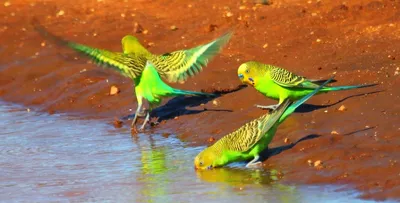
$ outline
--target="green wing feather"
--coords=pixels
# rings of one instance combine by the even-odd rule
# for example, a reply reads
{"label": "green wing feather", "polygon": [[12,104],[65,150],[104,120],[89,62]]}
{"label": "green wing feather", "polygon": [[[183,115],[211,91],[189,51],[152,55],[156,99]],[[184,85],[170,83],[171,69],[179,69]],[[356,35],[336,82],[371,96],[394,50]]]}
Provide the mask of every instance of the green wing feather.
{"label": "green wing feather", "polygon": [[281,116],[284,112],[288,105],[290,105],[290,101],[286,100],[288,101],[281,103],[279,107],[271,113],[268,113],[246,124],[237,130],[227,135],[219,140],[220,143],[216,143],[215,146],[221,145],[225,146],[225,150],[240,152],[245,152],[249,150],[269,131],[277,122]]}
{"label": "green wing feather", "polygon": [[88,56],[96,63],[104,66],[118,71],[123,75],[132,79],[138,77],[141,73],[143,69],[146,62],[146,58],[137,56],[133,54],[125,54],[117,52],[113,52],[105,50],[90,47],[85,45],[69,42],[68,46],[79,52],[83,53]]}
{"label": "green wing feather", "polygon": [[37,19],[33,19],[32,24],[36,31],[37,31],[42,35],[58,44],[63,46],[67,46],[77,51],[85,54],[89,56],[94,61],[107,67],[114,69],[118,71],[123,75],[130,78],[135,78],[140,75],[143,69],[146,62],[146,58],[139,57],[133,54],[125,54],[116,52],[112,52],[95,48],[65,40],[49,32],[39,23]]}
{"label": "green wing feather", "polygon": [[160,75],[165,78],[170,82],[182,82],[186,80],[189,76],[193,76],[200,72],[216,54],[218,54],[224,45],[228,42],[232,35],[232,32],[230,32],[207,44],[198,46],[194,48],[187,50],[181,50],[168,53],[161,55],[154,56],[150,59],[156,67]]}
{"label": "green wing feather", "polygon": [[319,87],[319,85],[312,82],[301,76],[299,76],[285,69],[270,65],[267,65],[270,71],[270,75],[272,80],[277,84],[284,87],[295,88],[305,88],[314,89]]}

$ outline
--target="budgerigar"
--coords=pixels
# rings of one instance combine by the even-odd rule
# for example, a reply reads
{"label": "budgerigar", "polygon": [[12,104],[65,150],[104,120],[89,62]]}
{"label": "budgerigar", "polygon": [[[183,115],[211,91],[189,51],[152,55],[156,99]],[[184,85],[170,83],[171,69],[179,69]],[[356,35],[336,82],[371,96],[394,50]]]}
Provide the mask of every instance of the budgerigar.
{"label": "budgerigar", "polygon": [[143,98],[149,102],[149,108],[146,114],[146,118],[143,124],[139,130],[143,130],[150,117],[150,113],[153,108],[160,103],[162,98],[166,97],[182,95],[198,95],[213,96],[213,94],[180,90],[172,88],[162,81],[161,77],[170,82],[184,82],[189,76],[193,76],[200,72],[216,54],[220,52],[223,46],[228,42],[232,35],[232,31],[207,44],[202,45],[189,49],[176,51],[159,55],[153,54],[140,44],[139,40],[135,36],[128,35],[121,39],[123,52],[113,52],[95,48],[65,40],[48,32],[35,20],[33,24],[37,31],[56,42],[69,47],[90,57],[96,62],[106,67],[114,69],[118,71],[124,76],[130,78],[134,81],[136,95],[138,106],[131,126],[136,130],[136,121],[143,105]]}
{"label": "budgerigar", "polygon": [[226,165],[233,162],[249,160],[252,159],[245,167],[251,167],[254,165],[258,164],[259,154],[266,149],[276,133],[278,127],[289,115],[295,111],[295,109],[323,88],[323,86],[332,80],[333,77],[320,86],[307,95],[293,103],[290,99],[285,99],[275,110],[260,117],[246,124],[235,131],[223,137],[212,145],[201,152],[195,157],[194,164],[196,169],[209,169]]}
{"label": "budgerigar", "polygon": [[[279,101],[279,104],[266,106],[257,105],[257,107],[265,109],[274,109],[287,98],[291,99],[293,101],[300,99],[320,86],[314,80],[310,80],[304,77],[300,76],[281,68],[271,65],[269,65],[254,61],[250,61],[242,64],[238,69],[238,74],[239,78],[242,82],[252,86],[259,92],[265,96]],[[342,90],[346,90],[373,86],[376,84],[370,84],[368,85],[340,86],[329,87],[329,86],[322,88],[319,93]]]}

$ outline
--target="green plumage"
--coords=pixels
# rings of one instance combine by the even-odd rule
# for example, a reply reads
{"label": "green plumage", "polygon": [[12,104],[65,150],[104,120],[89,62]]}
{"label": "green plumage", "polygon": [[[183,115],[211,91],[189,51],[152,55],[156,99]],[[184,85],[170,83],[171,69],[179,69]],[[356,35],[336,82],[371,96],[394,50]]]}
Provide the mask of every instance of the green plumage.
{"label": "green plumage", "polygon": [[242,161],[254,158],[251,164],[258,159],[261,152],[267,148],[273,137],[278,127],[290,114],[294,112],[296,108],[306,101],[323,88],[323,86],[331,81],[331,78],[323,84],[301,99],[293,103],[291,100],[287,99],[278,106],[278,108],[271,113],[268,113],[246,124],[235,131],[225,136],[212,145],[201,152],[195,157],[195,168],[204,169],[223,166],[230,163],[238,161]]}
{"label": "green plumage", "polygon": [[90,57],[98,64],[118,71],[124,76],[133,79],[135,84],[135,89],[138,105],[135,116],[132,123],[133,128],[143,104],[143,98],[149,102],[150,108],[146,115],[145,121],[141,128],[142,130],[149,119],[149,114],[152,109],[161,102],[162,98],[181,95],[210,96],[214,96],[212,94],[174,89],[162,81],[161,77],[171,82],[184,82],[189,76],[193,76],[202,70],[214,56],[220,52],[222,48],[229,40],[233,33],[230,32],[205,45],[201,45],[191,49],[175,51],[170,53],[166,53],[162,55],[157,55],[150,53],[147,49],[142,46],[136,37],[128,35],[121,40],[123,52],[114,52],[95,48],[69,41],[63,39],[47,32],[36,20],[33,24],[37,31],[43,35],[51,39],[55,42],[61,45],[67,46]]}
{"label": "green plumage", "polygon": [[[319,84],[313,80],[310,80],[304,77],[297,75],[282,68],[277,67],[272,65],[263,64],[255,61],[250,61],[241,65],[238,69],[238,73],[239,79],[243,82],[248,84],[254,87],[257,91],[261,93],[267,97],[277,100],[279,100],[279,104],[283,102],[287,98],[293,101],[297,100],[312,92],[314,89],[319,87]],[[374,83],[369,85],[340,86],[332,87],[325,87],[321,89],[318,93],[328,92],[332,91],[345,90],[367,87],[375,85]]]}

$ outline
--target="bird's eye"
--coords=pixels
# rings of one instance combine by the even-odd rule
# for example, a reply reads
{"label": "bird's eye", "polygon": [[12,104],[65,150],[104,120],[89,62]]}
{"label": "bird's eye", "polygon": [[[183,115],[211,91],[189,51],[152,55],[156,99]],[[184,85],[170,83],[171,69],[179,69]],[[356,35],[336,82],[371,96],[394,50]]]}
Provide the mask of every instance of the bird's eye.
{"label": "bird's eye", "polygon": [[201,165],[203,165],[203,162],[201,161],[198,163]]}
{"label": "bird's eye", "polygon": [[246,69],[246,73],[249,73],[249,69]]}
{"label": "bird's eye", "polygon": [[238,76],[241,80],[242,79],[244,78],[243,74],[239,74]]}
{"label": "bird's eye", "polygon": [[212,165],[211,165],[207,167],[207,171],[208,170],[212,169]]}

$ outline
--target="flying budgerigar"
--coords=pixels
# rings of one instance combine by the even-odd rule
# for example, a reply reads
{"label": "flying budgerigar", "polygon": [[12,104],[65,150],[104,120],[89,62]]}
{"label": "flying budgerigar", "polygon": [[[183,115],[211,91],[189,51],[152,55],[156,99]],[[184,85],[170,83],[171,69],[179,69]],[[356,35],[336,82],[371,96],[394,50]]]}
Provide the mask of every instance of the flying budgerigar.
{"label": "flying budgerigar", "polygon": [[244,125],[235,131],[223,137],[212,145],[201,152],[195,157],[194,164],[196,169],[209,169],[226,165],[233,162],[243,161],[253,159],[245,167],[251,167],[259,163],[259,156],[261,152],[268,148],[268,145],[272,140],[276,132],[278,127],[289,115],[295,111],[295,109],[314,95],[333,79],[333,77],[299,100],[294,102],[287,98],[274,110],[270,113],[268,113]]}
{"label": "flying budgerigar", "polygon": [[[282,68],[271,65],[269,65],[254,61],[249,61],[240,65],[238,69],[238,77],[242,82],[252,86],[259,92],[265,96],[279,101],[278,104],[266,106],[257,105],[257,107],[265,109],[274,109],[287,98],[291,99],[293,101],[300,99],[314,90],[319,87],[319,85],[316,80],[311,80],[301,76],[299,76]],[[373,86],[376,84],[370,84],[368,85],[340,86],[332,86],[334,87],[327,86],[321,89],[319,93],[342,90],[346,90]]]}
{"label": "flying budgerigar", "polygon": [[167,85],[161,78],[163,78],[170,82],[183,82],[190,76],[194,76],[202,70],[215,55],[219,53],[224,45],[228,42],[232,35],[231,31],[209,43],[185,50],[180,50],[160,55],[153,54],[143,47],[137,38],[131,35],[124,36],[121,41],[123,52],[113,52],[95,48],[65,40],[48,32],[34,19],[33,24],[37,31],[43,35],[62,45],[67,46],[79,52],[86,54],[99,64],[118,71],[124,76],[130,78],[134,81],[136,95],[138,106],[131,126],[136,130],[136,123],[138,115],[141,111],[143,104],[143,98],[149,102],[149,108],[147,111],[145,121],[139,130],[143,130],[150,117],[150,111],[160,103],[162,98],[181,95],[210,96],[214,95],[199,92],[187,91],[175,89]]}

